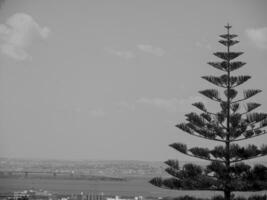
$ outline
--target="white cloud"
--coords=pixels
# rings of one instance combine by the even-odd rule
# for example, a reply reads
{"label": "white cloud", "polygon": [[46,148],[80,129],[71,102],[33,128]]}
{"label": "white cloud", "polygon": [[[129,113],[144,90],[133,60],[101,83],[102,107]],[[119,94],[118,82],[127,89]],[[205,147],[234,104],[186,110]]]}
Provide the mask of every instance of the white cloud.
{"label": "white cloud", "polygon": [[134,111],[135,109],[135,105],[131,103],[129,103],[125,101],[120,101],[122,102],[117,103],[117,106],[119,110],[125,110]]}
{"label": "white cloud", "polygon": [[267,49],[267,27],[262,27],[264,28],[252,29],[254,28],[248,29],[247,28],[246,33],[248,37],[252,42],[253,44],[259,48],[266,49]]}
{"label": "white cloud", "polygon": [[97,117],[95,118],[102,117],[106,116],[107,113],[101,108],[97,108],[99,109],[90,110],[89,112],[92,117]]}
{"label": "white cloud", "polygon": [[112,48],[106,47],[105,50],[109,53],[113,55],[115,55],[119,57],[121,57],[125,59],[130,59],[135,57],[134,53],[130,51],[126,50],[125,51],[117,50],[116,50]]}
{"label": "white cloud", "polygon": [[41,27],[30,15],[23,13],[17,13],[7,19],[6,24],[0,24],[0,49],[2,53],[16,60],[26,60],[31,58],[31,57],[26,50],[32,44],[34,40],[39,39],[46,39],[50,33],[50,29],[47,27]]}
{"label": "white cloud", "polygon": [[196,96],[194,97],[190,97],[186,99],[170,98],[171,99],[157,98],[141,98],[136,101],[137,103],[144,104],[156,107],[162,109],[163,109],[169,112],[186,111],[193,108],[191,106],[192,103],[200,101],[205,102],[202,97]]}
{"label": "white cloud", "polygon": [[154,47],[150,45],[146,44],[141,44],[137,45],[137,48],[141,51],[152,54],[156,56],[162,56],[166,53],[165,52],[162,48],[158,47]]}

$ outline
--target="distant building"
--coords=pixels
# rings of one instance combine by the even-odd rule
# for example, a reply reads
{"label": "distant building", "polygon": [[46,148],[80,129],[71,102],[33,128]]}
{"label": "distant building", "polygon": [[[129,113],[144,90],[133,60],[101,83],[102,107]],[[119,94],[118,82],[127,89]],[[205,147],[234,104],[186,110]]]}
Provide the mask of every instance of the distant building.
{"label": "distant building", "polygon": [[32,200],[52,200],[52,194],[47,191],[39,190],[25,190],[23,191],[17,191],[13,193],[14,199],[17,200],[22,198],[23,197],[27,197]]}
{"label": "distant building", "polygon": [[115,196],[115,198],[109,197],[106,198],[106,200],[143,200],[143,196],[138,196],[131,198],[120,198],[119,196]]}

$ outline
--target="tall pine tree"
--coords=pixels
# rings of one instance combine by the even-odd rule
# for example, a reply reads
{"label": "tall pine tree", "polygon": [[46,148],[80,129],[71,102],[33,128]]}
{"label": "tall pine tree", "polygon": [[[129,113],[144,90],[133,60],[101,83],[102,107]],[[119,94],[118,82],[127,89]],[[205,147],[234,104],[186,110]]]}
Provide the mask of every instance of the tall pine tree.
{"label": "tall pine tree", "polygon": [[209,62],[208,64],[217,69],[222,71],[222,76],[203,76],[202,78],[220,88],[220,91],[216,89],[208,89],[200,91],[200,94],[218,103],[220,108],[219,112],[210,112],[202,102],[197,102],[192,104],[202,112],[198,113],[192,112],[186,115],[187,122],[176,125],[181,130],[193,136],[216,142],[221,144],[211,149],[198,147],[188,148],[186,144],[178,143],[169,144],[170,146],[181,153],[204,160],[211,161],[209,165],[203,167],[193,164],[186,164],[182,167],[179,166],[178,160],[169,160],[165,162],[167,165],[166,172],[171,175],[171,178],[154,178],[150,181],[153,185],[164,188],[175,189],[200,190],[214,190],[223,191],[225,200],[230,200],[232,191],[257,191],[267,189],[267,167],[263,165],[256,165],[252,166],[244,163],[243,161],[267,155],[267,146],[263,145],[259,147],[253,144],[242,146],[238,144],[241,141],[257,137],[267,133],[263,128],[267,126],[267,114],[253,111],[260,106],[260,103],[246,101],[262,91],[258,89],[249,89],[243,90],[243,95],[238,95],[237,87],[252,78],[247,75],[233,75],[234,71],[245,65],[242,61],[232,61],[244,52],[238,52],[230,51],[230,47],[240,42],[234,39],[238,36],[229,33],[231,26],[226,25],[227,33],[219,36],[222,38],[219,42],[226,47],[226,52],[214,52],[214,55],[222,60],[218,62]]}

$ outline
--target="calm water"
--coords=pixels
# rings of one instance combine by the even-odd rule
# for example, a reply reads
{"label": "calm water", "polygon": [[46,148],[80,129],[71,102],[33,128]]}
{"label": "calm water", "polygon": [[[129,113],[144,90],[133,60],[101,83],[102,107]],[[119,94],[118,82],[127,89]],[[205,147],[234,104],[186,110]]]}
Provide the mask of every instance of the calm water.
{"label": "calm water", "polygon": [[[41,179],[21,178],[0,178],[0,193],[4,193],[23,190],[28,189],[41,189],[51,191],[57,193],[67,193],[67,194],[84,192],[85,193],[91,193],[89,192],[100,193],[102,192],[106,195],[134,196],[140,195],[148,197],[149,196],[157,197],[172,196],[172,197],[184,195],[189,195],[203,197],[210,197],[220,193],[219,192],[201,191],[182,191],[168,190],[155,187],[149,184],[147,179],[134,179],[126,181],[101,181],[79,180]],[[238,195],[246,196],[253,193],[238,193]],[[267,194],[267,191],[262,191],[257,194]]]}

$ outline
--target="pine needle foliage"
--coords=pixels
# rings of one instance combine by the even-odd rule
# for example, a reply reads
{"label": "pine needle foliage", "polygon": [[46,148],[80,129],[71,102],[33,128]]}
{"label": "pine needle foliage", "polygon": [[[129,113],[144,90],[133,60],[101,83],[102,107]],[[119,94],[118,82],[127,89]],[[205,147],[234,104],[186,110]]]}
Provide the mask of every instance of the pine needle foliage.
{"label": "pine needle foliage", "polygon": [[[199,190],[214,190],[223,191],[225,200],[231,200],[233,191],[258,191],[267,189],[267,167],[263,165],[250,166],[243,161],[261,157],[267,155],[267,144],[260,147],[250,143],[246,146],[240,146],[239,142],[263,135],[267,133],[264,129],[267,125],[267,113],[254,112],[261,104],[254,102],[248,102],[246,101],[262,91],[258,89],[247,89],[243,90],[243,95],[238,95],[239,86],[248,81],[251,77],[247,75],[232,76],[232,72],[238,70],[247,63],[233,60],[243,54],[243,52],[238,52],[230,51],[231,46],[236,44],[240,41],[232,40],[238,36],[230,33],[231,25],[226,25],[227,33],[219,36],[222,38],[219,42],[226,47],[226,51],[213,54],[223,61],[208,62],[209,65],[223,72],[222,76],[204,76],[201,78],[218,87],[218,89],[206,89],[199,92],[201,94],[219,104],[221,109],[219,112],[209,112],[206,106],[201,101],[191,104],[199,109],[200,113],[192,112],[186,115],[186,122],[177,124],[176,127],[191,135],[216,142],[222,143],[212,149],[208,148],[195,147],[189,148],[186,144],[180,143],[175,143],[168,145],[181,153],[189,156],[209,161],[211,162],[206,167],[202,167],[192,164],[187,164],[181,167],[177,160],[169,160],[164,163],[168,165],[166,172],[172,177],[163,179],[158,177],[151,180],[150,183],[159,187],[172,189]],[[220,90],[223,90],[222,95]]]}

